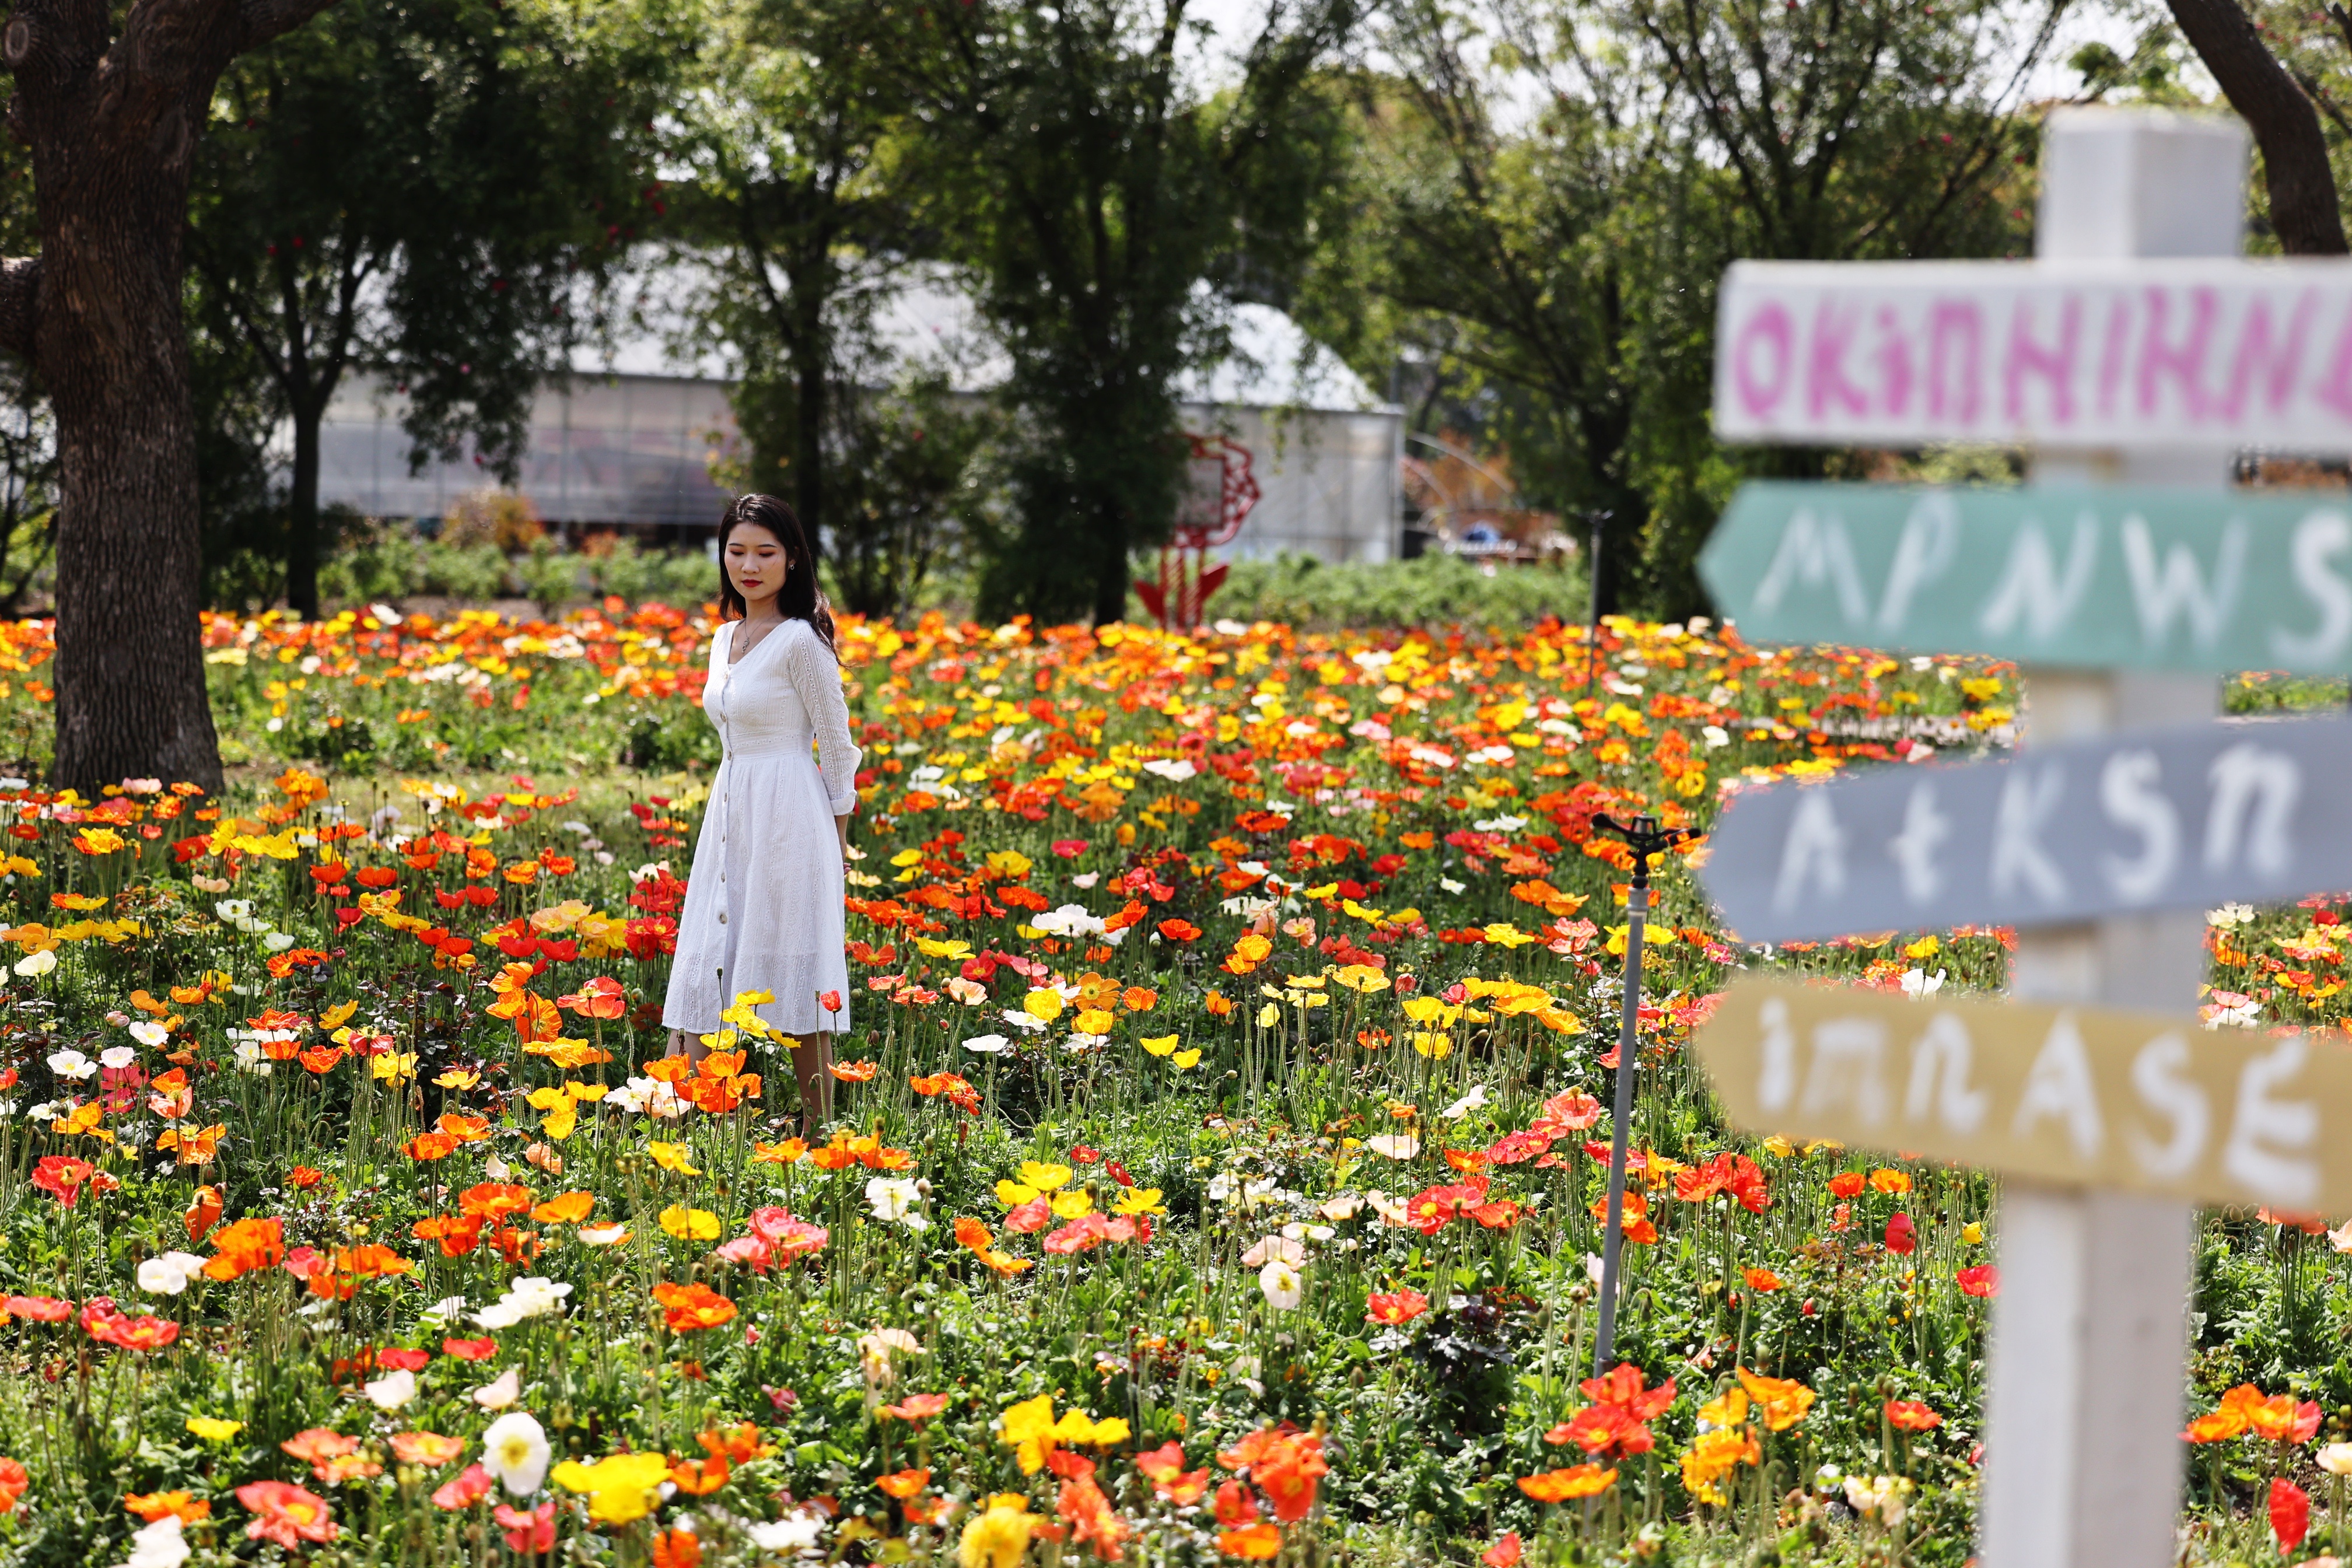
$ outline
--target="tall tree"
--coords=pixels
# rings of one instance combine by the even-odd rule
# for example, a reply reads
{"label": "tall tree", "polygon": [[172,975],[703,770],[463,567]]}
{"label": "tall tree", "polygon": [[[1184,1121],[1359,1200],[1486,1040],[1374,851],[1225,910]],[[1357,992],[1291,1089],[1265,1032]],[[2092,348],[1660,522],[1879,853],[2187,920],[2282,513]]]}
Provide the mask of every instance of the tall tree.
{"label": "tall tree", "polygon": [[2174,18],[2237,112],[2249,123],[2261,148],[2271,224],[2286,254],[2340,255],[2347,248],[2326,142],[2312,99],[2266,45],[2254,19],[2234,0],[2167,0]]}
{"label": "tall tree", "polygon": [[872,372],[866,329],[875,301],[907,250],[907,180],[877,167],[906,112],[898,79],[877,64],[871,9],[861,0],[738,0],[713,5],[705,14],[697,79],[676,110],[671,155],[692,172],[679,190],[680,253],[705,269],[698,321],[732,349],[740,365],[735,407],[751,447],[750,479],[755,488],[785,490],[821,552],[836,520],[829,500],[835,472],[867,460],[845,439],[859,374]]}
{"label": "tall tree", "polygon": [[[1706,435],[1709,342],[1716,280],[1737,256],[1823,259],[2001,254],[2025,232],[2015,194],[2016,161],[2027,147],[2021,101],[2024,78],[2048,44],[2056,0],[2009,53],[2000,0],[1919,7],[1888,0],[1799,7],[1767,0],[1497,0],[1466,10],[1425,0],[1392,0],[1381,42],[1396,74],[1362,82],[1356,228],[1326,247],[1324,266],[1388,304],[1391,342],[1443,341],[1444,363],[1492,389],[1490,436],[1507,437],[1535,499],[1570,513],[1605,512],[1601,606],[1687,614],[1702,606],[1690,560],[1736,468],[1757,463],[1818,471],[1823,454],[1783,453],[1729,461]],[[1314,289],[1321,326],[1344,291],[1326,278]],[[1377,369],[1378,334],[1357,342],[1358,368]]]}
{"label": "tall tree", "polygon": [[1224,302],[1260,296],[1296,268],[1307,224],[1338,130],[1327,101],[1307,89],[1356,21],[1354,0],[1273,0],[1229,90],[1212,99],[1194,90],[1178,59],[1188,33],[1187,0],[902,0],[891,9],[894,57],[919,122],[944,243],[975,279],[982,309],[1011,356],[1008,396],[1024,421],[1027,442],[1011,467],[1018,524],[992,559],[980,588],[984,614],[1123,616],[1132,550],[1166,537],[1185,468],[1173,388],[1185,369],[1219,352]]}
{"label": "tall tree", "polygon": [[306,616],[319,611],[320,426],[329,403],[352,370],[377,370],[406,394],[402,415],[415,460],[457,455],[468,435],[487,468],[512,479],[535,393],[580,329],[573,311],[584,284],[610,267],[661,199],[650,174],[650,120],[660,106],[674,46],[643,7],[580,7],[541,0],[382,0],[335,14],[232,65],[215,98],[225,116],[203,146],[188,239],[202,324],[215,339],[241,342],[293,437],[284,534],[287,601]]}
{"label": "tall tree", "polygon": [[0,58],[16,79],[7,126],[30,149],[40,240],[38,255],[0,262],[0,345],[28,361],[53,400],[60,469],[55,777],[85,788],[134,774],[220,784],[217,742],[206,700],[198,624],[198,519],[187,349],[181,319],[182,235],[194,157],[217,80],[233,60],[308,21],[328,0],[136,0],[125,9],[78,0],[21,0],[0,32]]}

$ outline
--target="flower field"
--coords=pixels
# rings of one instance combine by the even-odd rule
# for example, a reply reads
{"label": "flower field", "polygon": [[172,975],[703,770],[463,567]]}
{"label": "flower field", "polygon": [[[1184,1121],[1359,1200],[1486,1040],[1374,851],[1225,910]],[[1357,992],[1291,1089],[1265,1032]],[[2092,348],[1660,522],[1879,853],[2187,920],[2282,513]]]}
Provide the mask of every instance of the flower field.
{"label": "flower field", "polygon": [[[841,646],[864,759],[850,913],[853,984],[828,1135],[803,1141],[789,1060],[746,1007],[698,1065],[666,1059],[657,1015],[716,742],[698,710],[707,616],[613,601],[559,625],[359,612],[318,624],[211,619],[205,637],[230,789],[132,779],[92,800],[0,778],[0,1563],[1960,1563],[1969,1556],[1986,1322],[1998,1285],[1993,1184],[1966,1170],[1729,1131],[1682,1047],[1734,966],[1777,966],[1889,989],[1999,988],[2008,933],[1971,929],[1751,950],[1714,922],[1683,860],[1662,867],[1641,1032],[1620,1365],[1589,1378],[1630,858],[1592,827],[1601,813],[1702,827],[1724,794],[1772,778],[2004,742],[2017,696],[2005,667],[1750,648],[1705,625],[1441,634],[845,624]],[[2214,1215],[2206,1226],[2189,1431],[2195,1557],[2291,1562],[2336,1543],[2352,1407],[2345,1234],[2290,1216]],[[2343,1019],[2347,898],[2210,916],[2214,1027]],[[35,777],[46,742],[46,627],[0,626],[0,750]]]}

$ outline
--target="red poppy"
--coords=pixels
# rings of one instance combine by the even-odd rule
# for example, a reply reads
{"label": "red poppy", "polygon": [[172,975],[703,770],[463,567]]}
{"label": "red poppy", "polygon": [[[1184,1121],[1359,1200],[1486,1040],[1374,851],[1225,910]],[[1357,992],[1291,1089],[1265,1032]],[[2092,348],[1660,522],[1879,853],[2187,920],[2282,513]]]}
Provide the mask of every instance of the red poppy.
{"label": "red poppy", "polygon": [[82,1186],[97,1171],[93,1164],[71,1156],[52,1155],[43,1157],[37,1162],[31,1179],[32,1185],[57,1197],[65,1208],[75,1206]]}
{"label": "red poppy", "polygon": [[1202,933],[1202,929],[1189,921],[1181,919],[1172,918],[1160,921],[1157,928],[1160,936],[1167,941],[1179,943],[1188,943],[1197,940]]}
{"label": "red poppy", "polygon": [[1866,1179],[1864,1173],[1857,1172],[1847,1172],[1832,1177],[1829,1184],[1830,1190],[1833,1195],[1842,1198],[1853,1198],[1863,1191]]}
{"label": "red poppy", "polygon": [[0,1315],[18,1317],[26,1321],[55,1323],[65,1321],[73,1315],[73,1308],[69,1302],[55,1298],[12,1295],[0,1301]]}
{"label": "red poppy", "polygon": [[516,1552],[543,1553],[551,1551],[556,1536],[554,1519],[556,1505],[552,1500],[531,1510],[520,1510],[502,1503],[493,1510],[493,1519],[501,1528],[509,1549]]}
{"label": "red poppy", "polygon": [[656,1284],[653,1291],[654,1299],[666,1309],[667,1326],[673,1332],[688,1332],[721,1326],[738,1315],[735,1303],[699,1283],[678,1284],[666,1281]]}
{"label": "red poppy", "polygon": [[1926,1431],[1934,1429],[1942,1424],[1942,1416],[1922,1402],[1887,1401],[1885,1406],[1885,1418],[1895,1429],[1908,1431]]}
{"label": "red poppy", "polygon": [[576,993],[557,998],[558,1006],[589,1017],[600,1019],[619,1019],[626,1010],[626,995],[619,982],[610,977],[599,976],[590,980]]}
{"label": "red poppy", "polygon": [[13,1512],[29,1484],[29,1475],[21,1462],[11,1458],[0,1458],[0,1517]]}
{"label": "red poppy", "polygon": [[1367,1301],[1367,1321],[1400,1327],[1423,1314],[1430,1305],[1426,1295],[1409,1289],[1402,1289],[1394,1292],[1370,1294]]}
{"label": "red poppy", "polygon": [[1647,1452],[1655,1446],[1654,1437],[1644,1423],[1634,1418],[1624,1406],[1612,1404],[1594,1404],[1577,1412],[1566,1422],[1557,1425],[1545,1435],[1545,1441],[1557,1445],[1574,1444],[1591,1456],[1632,1456]]}
{"label": "red poppy", "polygon": [[1520,1538],[1515,1531],[1502,1536],[1479,1557],[1486,1568],[1516,1568],[1522,1559],[1523,1549]]}
{"label": "red poppy", "polygon": [[1885,1233],[1885,1245],[1889,1252],[1901,1256],[1909,1256],[1916,1250],[1916,1226],[1908,1215],[1899,1211],[1889,1217]]}
{"label": "red poppy", "polygon": [[2302,1489],[2284,1479],[2274,1479],[2270,1487],[2267,1510],[2270,1523],[2283,1552],[2291,1552],[2299,1546],[2308,1533],[2311,1510],[2308,1496]]}
{"label": "red poppy", "polygon": [[446,1338],[441,1348],[444,1354],[463,1361],[476,1363],[486,1361],[496,1355],[498,1347],[494,1339],[486,1336],[474,1339]]}
{"label": "red poppy", "polygon": [[489,1472],[478,1463],[470,1466],[457,1477],[435,1490],[430,1498],[435,1507],[446,1510],[454,1511],[470,1508],[489,1493],[496,1483]]}
{"label": "red poppy", "polygon": [[1960,1290],[1968,1296],[1989,1299],[1998,1295],[2000,1285],[2000,1274],[1997,1266],[1980,1265],[1959,1270],[1956,1278]]}

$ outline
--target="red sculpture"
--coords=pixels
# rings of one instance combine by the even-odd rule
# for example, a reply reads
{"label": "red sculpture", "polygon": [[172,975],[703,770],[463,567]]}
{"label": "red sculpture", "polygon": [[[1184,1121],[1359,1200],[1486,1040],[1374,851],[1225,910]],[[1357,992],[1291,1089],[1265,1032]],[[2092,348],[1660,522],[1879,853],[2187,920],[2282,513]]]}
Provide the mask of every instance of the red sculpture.
{"label": "red sculpture", "polygon": [[1227,564],[1205,561],[1207,548],[1231,542],[1262,493],[1251,472],[1252,456],[1247,448],[1222,436],[1187,435],[1193,481],[1182,502],[1170,541],[1161,548],[1157,582],[1136,580],[1135,591],[1163,628],[1190,631],[1199,626],[1203,605],[1227,576]]}

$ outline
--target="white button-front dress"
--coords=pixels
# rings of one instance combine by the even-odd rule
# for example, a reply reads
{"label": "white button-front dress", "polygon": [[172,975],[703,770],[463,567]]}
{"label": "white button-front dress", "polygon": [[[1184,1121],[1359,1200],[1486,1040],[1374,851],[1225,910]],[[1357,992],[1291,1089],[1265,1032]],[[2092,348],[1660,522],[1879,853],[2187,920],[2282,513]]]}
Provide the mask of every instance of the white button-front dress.
{"label": "white button-front dress", "polygon": [[[698,837],[663,1017],[666,1027],[703,1035],[721,1028],[721,1013],[744,991],[771,991],[775,1000],[758,1006],[759,1016],[789,1034],[844,1030],[850,999],[844,929],[845,876],[834,816],[854,812],[860,749],[852,743],[837,661],[808,621],[790,617],[730,666],[735,621],[719,627],[702,705],[721,736],[723,754]],[[837,994],[839,1008],[827,1013],[819,1002],[826,992]]]}

